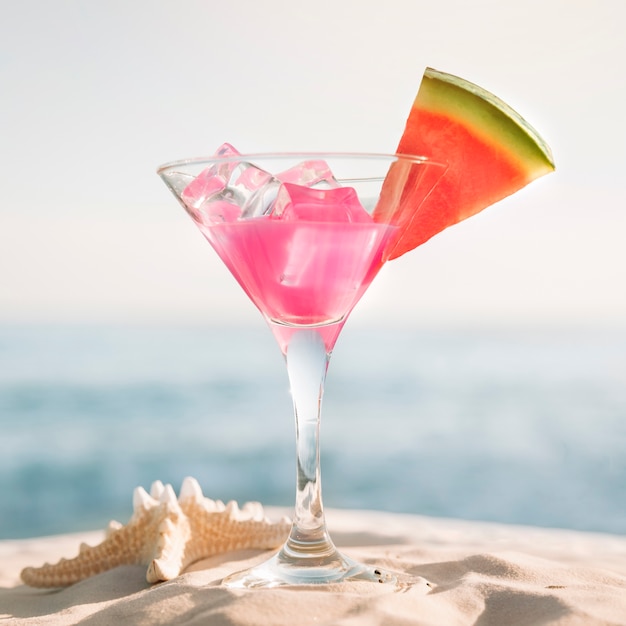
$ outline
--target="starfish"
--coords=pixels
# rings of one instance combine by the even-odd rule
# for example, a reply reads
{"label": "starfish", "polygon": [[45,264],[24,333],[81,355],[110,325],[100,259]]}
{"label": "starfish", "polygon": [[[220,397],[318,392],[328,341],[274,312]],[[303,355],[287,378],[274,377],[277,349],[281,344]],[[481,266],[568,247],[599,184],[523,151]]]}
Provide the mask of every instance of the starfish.
{"label": "starfish", "polygon": [[127,525],[114,521],[109,523],[104,541],[95,547],[82,543],[77,557],[70,559],[62,559],[56,564],[47,563],[38,568],[28,567],[21,571],[22,581],[32,587],[64,587],[121,565],[147,565],[146,579],[150,583],[162,582],[176,577],[190,564],[207,557],[237,549],[269,549],[279,547],[287,537],[292,522],[286,517],[272,523],[265,515],[261,503],[248,501],[241,509],[234,500],[227,504],[204,497],[197,481],[189,477],[183,481],[178,500],[172,487],[159,481],[154,482],[149,495],[142,487],[135,488],[133,500],[133,513]]}

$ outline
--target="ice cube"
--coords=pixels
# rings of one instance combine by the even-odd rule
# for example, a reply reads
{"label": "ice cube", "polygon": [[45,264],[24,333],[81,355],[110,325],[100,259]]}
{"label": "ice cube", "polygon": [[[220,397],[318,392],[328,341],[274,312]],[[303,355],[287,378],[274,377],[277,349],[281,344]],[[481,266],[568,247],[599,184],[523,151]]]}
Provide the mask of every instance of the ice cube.
{"label": "ice cube", "polygon": [[[235,160],[219,164],[215,164],[205,169],[186,186],[181,195],[184,202],[189,208],[198,209],[207,201],[225,189],[233,173],[239,165],[239,162]],[[234,147],[226,143],[219,147],[214,156],[236,156],[240,154]]]}
{"label": "ice cube", "polygon": [[[232,159],[218,164],[214,166],[217,174],[218,174],[226,180],[228,181],[232,178],[233,174],[242,163],[240,160]],[[233,157],[240,156],[240,153],[230,144],[224,142],[216,151],[214,155],[216,157]]]}
{"label": "ice cube", "polygon": [[252,164],[246,164],[246,168],[242,170],[232,186],[242,196],[242,217],[257,217],[269,213],[275,201],[280,184],[280,182],[269,173],[259,168]]}
{"label": "ice cube", "polygon": [[277,179],[284,183],[291,183],[308,187],[335,188],[340,186],[331,171],[327,163],[322,160],[307,160],[276,175]]}
{"label": "ice cube", "polygon": [[[182,198],[189,211],[196,220],[206,224],[225,221],[233,221],[246,212],[246,216],[261,214],[266,211],[276,195],[275,189],[270,198],[266,198],[268,185],[274,180],[271,175],[250,163],[236,159],[220,163],[216,163],[205,169],[191,182],[187,185],[182,194]],[[224,144],[216,151],[215,156],[235,157],[241,155],[231,144]]]}
{"label": "ice cube", "polygon": [[359,201],[355,190],[350,187],[339,187],[331,189],[317,189],[290,183],[283,183],[279,188],[276,200],[271,215],[272,219],[293,220],[304,220],[322,222],[371,222],[372,218],[365,210]]}
{"label": "ice cube", "polygon": [[208,225],[212,223],[234,221],[241,215],[241,204],[230,189],[226,185],[226,181],[222,175],[216,173],[215,166],[206,169],[187,186],[182,195],[183,200],[188,212],[196,222]]}
{"label": "ice cube", "polygon": [[198,209],[207,201],[217,194],[224,190],[227,182],[225,178],[217,173],[215,165],[204,170],[184,188],[182,194],[182,198],[186,206],[194,209]]}

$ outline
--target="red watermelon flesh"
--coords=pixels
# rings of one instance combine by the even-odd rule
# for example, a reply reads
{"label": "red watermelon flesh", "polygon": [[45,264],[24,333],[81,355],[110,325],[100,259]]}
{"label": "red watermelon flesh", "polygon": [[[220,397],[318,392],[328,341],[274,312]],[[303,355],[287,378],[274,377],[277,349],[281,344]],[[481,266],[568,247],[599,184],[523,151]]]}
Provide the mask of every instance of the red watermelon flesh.
{"label": "red watermelon flesh", "polygon": [[[463,79],[428,68],[425,73],[397,150],[398,154],[421,155],[448,164],[448,168],[430,194],[423,200],[406,191],[401,192],[399,201],[390,203],[390,198],[397,197],[398,191],[391,189],[403,175],[393,169],[403,168],[400,162],[393,166],[384,184],[381,199],[374,213],[374,220],[391,221],[399,226],[399,233],[390,243],[386,253],[387,260],[396,258],[423,243],[444,229],[465,219],[522,188],[535,179],[555,169],[550,149],[538,133],[511,108],[489,92]],[[413,183],[409,178],[404,185]]]}

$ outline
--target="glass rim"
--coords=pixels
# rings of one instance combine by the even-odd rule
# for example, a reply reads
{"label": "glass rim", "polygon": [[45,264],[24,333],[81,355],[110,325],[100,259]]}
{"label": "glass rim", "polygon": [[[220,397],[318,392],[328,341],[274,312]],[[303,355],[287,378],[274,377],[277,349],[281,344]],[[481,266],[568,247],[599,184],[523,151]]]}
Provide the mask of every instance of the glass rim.
{"label": "glass rim", "polygon": [[157,167],[156,173],[160,175],[166,171],[180,167],[216,163],[222,163],[274,159],[278,160],[283,159],[307,158],[314,159],[351,159],[399,161],[410,162],[416,164],[425,164],[438,166],[447,169],[449,165],[446,161],[439,161],[427,156],[401,153],[353,152],[293,151],[279,152],[261,152],[221,155],[217,155],[179,159],[166,162]]}

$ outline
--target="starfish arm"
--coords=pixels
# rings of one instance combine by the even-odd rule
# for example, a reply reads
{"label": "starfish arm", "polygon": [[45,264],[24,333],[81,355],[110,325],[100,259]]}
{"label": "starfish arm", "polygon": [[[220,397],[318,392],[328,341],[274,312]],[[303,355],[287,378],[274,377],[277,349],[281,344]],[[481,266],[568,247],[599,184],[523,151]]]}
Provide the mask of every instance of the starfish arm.
{"label": "starfish arm", "polygon": [[159,534],[153,560],[149,562],[146,577],[147,582],[154,583],[170,580],[180,575],[184,567],[184,556],[187,544],[190,538],[190,527],[187,517],[182,513],[174,520],[168,518],[164,519],[159,529]]}
{"label": "starfish arm", "polygon": [[71,559],[62,559],[54,564],[47,563],[38,568],[28,567],[22,570],[21,577],[24,583],[33,587],[50,588],[68,586],[89,577],[121,565],[141,564],[140,555],[136,549],[131,532],[133,528],[124,527],[110,533],[107,539],[97,546],[81,545],[78,556]]}
{"label": "starfish arm", "polygon": [[205,507],[207,499],[203,501],[187,501],[182,503],[182,507],[186,514],[190,524],[191,535],[184,554],[183,569],[200,559],[235,550],[248,549],[271,549],[279,547],[286,539],[291,526],[291,522],[287,517],[274,522],[263,516],[262,506],[257,503],[249,503],[240,510],[235,502],[229,502],[225,508],[222,504],[222,510],[214,511],[211,502]]}

